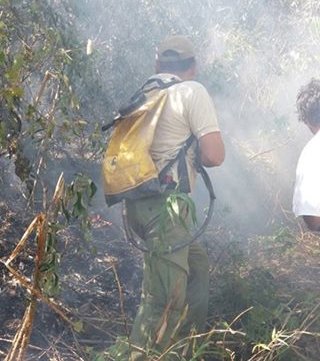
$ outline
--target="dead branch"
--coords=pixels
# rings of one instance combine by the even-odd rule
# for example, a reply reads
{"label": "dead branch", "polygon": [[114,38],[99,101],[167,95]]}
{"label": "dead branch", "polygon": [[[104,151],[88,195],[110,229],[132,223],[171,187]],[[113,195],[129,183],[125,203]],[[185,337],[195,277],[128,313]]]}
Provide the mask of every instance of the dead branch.
{"label": "dead branch", "polygon": [[[30,302],[26,309],[22,322],[15,336],[10,350],[4,361],[23,361],[24,355],[29,342],[30,337],[35,313],[36,309],[36,298],[34,294],[33,294]],[[35,267],[34,276],[34,282],[32,286],[32,290],[36,291],[41,292],[39,288],[40,270],[40,265],[42,261],[45,251],[45,245],[46,239],[44,234],[46,226],[46,218],[40,213],[36,218],[36,223],[30,225],[34,225],[28,228],[29,232],[25,233],[27,239],[29,235],[34,228],[35,224],[37,227],[37,237],[38,243],[37,247]],[[8,269],[12,267],[9,266],[10,261],[6,261],[6,266]],[[20,248],[21,250],[24,242],[19,242]],[[16,251],[15,255],[18,255],[17,248],[14,250]],[[11,257],[12,259],[15,257]]]}
{"label": "dead branch", "polygon": [[36,107],[39,103],[40,100],[43,95],[45,89],[48,82],[53,76],[53,74],[48,71],[46,71],[45,75],[39,89],[38,93],[35,98],[33,106]]}
{"label": "dead branch", "polygon": [[[58,208],[59,202],[62,198],[64,193],[64,183],[63,174],[61,174],[57,183],[52,201],[48,210],[47,214],[41,213],[36,216],[27,229],[23,236],[14,250],[6,261],[0,260],[21,285],[31,293],[31,299],[26,309],[20,326],[14,338],[10,349],[4,361],[23,361],[24,355],[29,342],[35,313],[37,300],[43,301],[57,313],[64,320],[73,327],[76,325],[69,319],[61,308],[42,293],[40,286],[41,276],[41,268],[45,255],[46,243],[48,232],[48,226],[49,220],[55,219],[58,214]],[[11,267],[10,263],[18,256],[25,246],[27,241],[32,233],[37,228],[36,236],[37,242],[37,248],[35,258],[35,266],[33,274],[33,283],[18,271]]]}
{"label": "dead branch", "polygon": [[122,289],[115,265],[116,264],[112,263],[112,269],[114,273],[118,289],[119,293],[120,303],[120,309],[122,318],[124,322],[125,327],[126,335],[129,336],[129,332],[127,320],[124,310],[124,302]]}

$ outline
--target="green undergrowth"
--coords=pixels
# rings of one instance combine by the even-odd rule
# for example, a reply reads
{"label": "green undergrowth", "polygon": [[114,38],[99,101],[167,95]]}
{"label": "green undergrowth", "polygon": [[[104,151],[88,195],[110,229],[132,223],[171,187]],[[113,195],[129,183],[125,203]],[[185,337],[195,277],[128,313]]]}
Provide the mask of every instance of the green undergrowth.
{"label": "green undergrowth", "polygon": [[[316,361],[319,350],[319,336],[320,324],[319,309],[320,303],[319,282],[317,277],[309,278],[318,261],[317,257],[316,236],[306,234],[299,237],[287,228],[280,228],[272,236],[258,237],[251,240],[245,250],[241,244],[234,241],[227,247],[228,251],[220,262],[219,267],[215,267],[211,279],[210,325],[215,325],[219,324],[226,329],[241,332],[241,336],[235,334],[230,337],[224,336],[224,340],[229,339],[229,348],[225,343],[217,360],[269,360],[298,361],[303,360]],[[216,344],[210,348],[216,348],[219,343]]]}
{"label": "green undergrowth", "polygon": [[[248,241],[245,247],[242,242],[232,240],[226,242],[218,233],[215,242],[211,242],[208,250],[211,261],[211,285],[208,323],[206,332],[202,334],[191,332],[189,336],[172,344],[166,351],[160,354],[152,350],[146,350],[148,360],[159,361],[183,360],[192,361],[317,361],[319,356],[320,320],[320,287],[317,275],[310,277],[318,262],[317,248],[319,244],[318,237],[307,233],[299,234],[285,227],[280,227],[273,235],[256,237]],[[97,353],[90,350],[90,361],[117,360],[106,352]]]}

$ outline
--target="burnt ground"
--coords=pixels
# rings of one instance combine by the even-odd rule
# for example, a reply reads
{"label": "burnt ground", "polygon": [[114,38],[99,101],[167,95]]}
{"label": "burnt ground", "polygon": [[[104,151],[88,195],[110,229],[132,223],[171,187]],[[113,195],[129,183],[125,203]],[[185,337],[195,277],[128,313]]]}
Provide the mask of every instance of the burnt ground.
{"label": "burnt ground", "polygon": [[[62,305],[67,316],[74,321],[81,321],[81,332],[77,333],[48,306],[41,301],[37,303],[37,310],[26,360],[79,360],[83,357],[87,360],[92,348],[96,351],[105,348],[115,340],[116,334],[126,334],[126,324],[130,325],[131,320],[134,315],[140,296],[141,270],[141,253],[121,239],[121,231],[112,223],[98,214],[93,214],[92,219],[91,239],[84,241],[83,236],[75,225],[59,233],[61,259],[59,267],[60,291],[55,299]],[[4,265],[0,263],[0,326],[0,360],[4,358],[11,344],[15,333],[22,319],[29,295],[26,291],[7,270]],[[23,234],[28,225],[28,221],[21,222],[22,215],[13,211],[2,202],[0,208],[1,221],[0,236],[1,258],[6,259]],[[30,276],[34,268],[34,249],[31,238],[26,248],[17,259],[12,265],[26,276]]]}
{"label": "burnt ground", "polygon": [[[91,215],[92,225],[91,240],[85,240],[77,225],[73,225],[59,232],[59,251],[62,259],[59,266],[60,292],[54,299],[63,307],[67,316],[74,321],[81,321],[80,333],[74,330],[48,306],[39,300],[30,341],[25,361],[40,360],[70,361],[77,360],[93,361],[98,353],[113,343],[118,335],[125,335],[134,317],[140,296],[142,253],[124,241],[119,214],[111,216],[96,212]],[[319,237],[302,233],[295,239],[285,233],[275,236],[248,240],[248,248],[242,249],[238,243],[245,243],[223,228],[214,227],[206,232],[203,238],[203,242],[209,253],[211,264],[211,295],[209,321],[212,326],[226,319],[230,321],[252,304],[261,306],[252,319],[243,317],[243,322],[235,323],[234,327],[244,328],[247,321],[250,328],[255,327],[260,333],[266,319],[271,322],[282,322],[287,327],[294,321],[293,328],[303,326],[304,330],[319,334],[319,323],[320,285]],[[0,360],[5,358],[23,316],[29,295],[4,266],[0,263]],[[26,219],[23,203],[19,204],[14,200],[5,203],[0,202],[1,225],[0,230],[0,255],[3,260],[8,257],[32,219]],[[297,342],[297,352],[303,356],[300,360],[317,361],[320,350],[319,337],[309,337],[304,338],[292,333],[302,341]],[[34,246],[30,239],[26,248],[12,264],[26,276],[31,276],[34,267]],[[277,312],[284,312],[284,318],[278,320]],[[285,304],[290,311],[279,311]],[[250,356],[244,356],[238,360],[247,361]],[[253,350],[249,344],[248,351]],[[241,351],[243,356],[247,351]]]}

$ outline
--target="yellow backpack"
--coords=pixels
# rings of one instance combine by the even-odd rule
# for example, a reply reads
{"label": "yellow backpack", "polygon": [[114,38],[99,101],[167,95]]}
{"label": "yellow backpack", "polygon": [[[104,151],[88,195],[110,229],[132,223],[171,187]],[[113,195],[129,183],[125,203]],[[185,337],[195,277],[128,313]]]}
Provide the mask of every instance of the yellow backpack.
{"label": "yellow backpack", "polygon": [[[105,126],[103,130],[112,127],[112,132],[103,159],[102,168],[103,182],[106,200],[107,204],[110,206],[125,199],[135,199],[158,193],[162,191],[161,183],[158,171],[152,159],[149,151],[152,143],[157,124],[167,100],[167,89],[180,81],[176,79],[172,79],[168,83],[156,78],[152,78],[131,98],[128,106],[124,107],[119,110],[119,114],[110,125]],[[178,156],[164,168],[168,169],[177,160]]]}
{"label": "yellow backpack", "polygon": [[[181,81],[174,78],[168,82],[164,82],[160,79],[152,78],[131,98],[128,105],[119,110],[119,115],[109,124],[103,127],[102,130],[112,129],[102,165],[102,175],[106,201],[109,206],[127,199],[136,199],[160,193],[167,189],[178,186],[178,191],[186,193],[190,192],[190,187],[185,157],[188,149],[195,140],[193,134],[188,138],[174,159],[170,160],[159,173],[149,152],[153,140],[156,127],[167,100],[167,88]],[[201,175],[208,192],[210,201],[204,221],[190,238],[163,253],[174,252],[189,245],[201,235],[208,225],[212,216],[215,196],[209,176],[199,161],[195,163],[196,169]],[[147,252],[150,250],[136,240],[128,223],[125,211],[123,215],[124,226],[128,240],[142,251]],[[178,178],[178,184],[165,182],[166,174],[175,162],[177,162]]]}

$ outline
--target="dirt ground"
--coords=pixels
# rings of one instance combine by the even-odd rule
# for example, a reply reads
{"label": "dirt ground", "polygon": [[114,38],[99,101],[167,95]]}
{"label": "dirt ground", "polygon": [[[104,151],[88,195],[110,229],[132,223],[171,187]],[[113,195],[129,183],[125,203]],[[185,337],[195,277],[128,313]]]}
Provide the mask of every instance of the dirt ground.
{"label": "dirt ground", "polygon": [[[75,224],[59,232],[59,252],[62,258],[59,266],[60,292],[54,299],[62,308],[69,319],[78,323],[80,328],[78,333],[50,307],[41,301],[37,302],[37,309],[30,341],[25,361],[53,361],[94,360],[97,353],[113,343],[117,335],[127,334],[139,303],[142,272],[142,253],[124,240],[121,222],[117,215],[113,218],[97,212],[91,215],[91,239],[86,241]],[[232,235],[222,229],[216,229],[214,234],[209,230],[203,238],[204,243],[210,256],[211,268],[211,307],[208,321],[214,325],[220,312],[221,318],[228,317],[222,312],[228,312],[228,306],[233,307],[232,301],[239,301],[240,313],[245,307],[241,303],[241,298],[249,302],[254,301],[249,297],[258,297],[269,287],[268,282],[275,284],[276,290],[284,299],[291,299],[299,308],[302,303],[307,307],[320,297],[319,237],[301,232],[300,239],[294,239],[284,234],[260,240],[254,239],[248,242],[251,255],[247,249],[238,254],[234,243],[228,243]],[[11,345],[15,334],[20,324],[30,295],[7,270],[3,263],[0,264],[0,360],[4,359]],[[23,203],[19,204],[14,202],[0,202],[0,258],[5,261],[23,234],[31,220],[26,218]],[[12,265],[27,277],[31,277],[34,267],[35,246],[31,237],[26,247]],[[305,357],[300,360],[317,361],[320,350],[320,342],[308,337],[297,345],[297,350]],[[313,312],[308,311],[304,324],[310,330],[317,332],[316,320],[320,309],[315,307]],[[242,263],[243,252],[246,260],[252,260],[250,273]],[[230,287],[226,275],[232,275]],[[303,309],[297,309],[297,314],[303,312]],[[248,296],[245,292],[253,292]],[[260,282],[266,282],[264,287]]]}
{"label": "dirt ground", "polygon": [[[129,325],[134,314],[140,297],[141,269],[141,254],[135,249],[117,236],[118,232],[111,222],[96,213],[92,218],[92,240],[84,241],[77,227],[71,227],[59,233],[59,237],[61,260],[59,268],[60,286],[60,291],[56,299],[65,311],[67,316],[75,322],[81,321],[81,332],[77,333],[48,306],[41,301],[37,302],[37,310],[26,360],[79,360],[85,349],[89,354],[91,349],[99,350],[106,347],[114,341],[117,334],[126,334],[125,324]],[[1,262],[0,267],[0,360],[4,359],[23,316],[29,294],[8,271]],[[0,235],[1,258],[5,261],[23,234],[28,224],[28,219],[21,223],[22,215],[11,211],[8,206],[2,203],[0,207],[1,222]],[[34,246],[31,238],[26,248],[17,259],[13,262],[13,266],[29,278],[34,268]]]}

